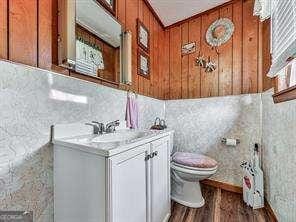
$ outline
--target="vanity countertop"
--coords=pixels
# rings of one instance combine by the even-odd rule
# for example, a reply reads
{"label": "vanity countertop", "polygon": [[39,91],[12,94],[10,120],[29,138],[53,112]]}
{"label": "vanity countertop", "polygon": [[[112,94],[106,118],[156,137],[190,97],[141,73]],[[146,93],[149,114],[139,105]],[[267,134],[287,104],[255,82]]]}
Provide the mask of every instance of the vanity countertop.
{"label": "vanity countertop", "polygon": [[[136,130],[128,130],[116,132],[117,134],[122,132],[126,134],[130,132],[133,133],[139,133],[141,136],[134,139],[125,140],[116,142],[94,142],[94,140],[99,139],[101,135],[88,134],[86,135],[80,135],[71,137],[59,138],[53,139],[53,144],[86,152],[108,157],[118,154],[141,145],[145,144],[163,137],[172,135],[174,131],[169,129],[164,130],[144,130],[140,131]],[[102,134],[105,135],[107,134]],[[57,147],[59,146],[54,146]]]}

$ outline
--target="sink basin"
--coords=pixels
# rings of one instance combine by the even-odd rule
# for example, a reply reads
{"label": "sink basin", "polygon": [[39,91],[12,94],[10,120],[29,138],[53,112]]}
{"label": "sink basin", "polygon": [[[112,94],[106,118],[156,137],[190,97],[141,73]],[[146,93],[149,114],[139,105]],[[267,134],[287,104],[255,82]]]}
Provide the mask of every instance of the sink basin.
{"label": "sink basin", "polygon": [[145,136],[145,132],[135,131],[117,131],[117,132],[105,134],[99,135],[91,140],[91,142],[98,143],[106,143],[119,142],[133,140],[140,138],[144,136]]}

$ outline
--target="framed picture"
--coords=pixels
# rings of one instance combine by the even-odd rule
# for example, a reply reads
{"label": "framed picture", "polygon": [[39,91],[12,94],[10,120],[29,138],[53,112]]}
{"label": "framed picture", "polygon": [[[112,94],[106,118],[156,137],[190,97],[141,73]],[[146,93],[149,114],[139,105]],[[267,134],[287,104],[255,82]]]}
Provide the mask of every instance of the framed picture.
{"label": "framed picture", "polygon": [[192,42],[184,45],[182,45],[182,55],[187,55],[195,52],[196,50],[196,42]]}
{"label": "framed picture", "polygon": [[102,6],[114,16],[116,15],[116,0],[97,0]]}
{"label": "framed picture", "polygon": [[143,50],[139,49],[138,52],[138,75],[140,75],[148,79],[150,79],[150,62],[149,55],[144,52]]}
{"label": "framed picture", "polygon": [[147,52],[149,51],[150,34],[149,31],[145,25],[138,19],[137,20],[137,29],[138,37],[137,35],[138,40],[138,44],[141,48]]}

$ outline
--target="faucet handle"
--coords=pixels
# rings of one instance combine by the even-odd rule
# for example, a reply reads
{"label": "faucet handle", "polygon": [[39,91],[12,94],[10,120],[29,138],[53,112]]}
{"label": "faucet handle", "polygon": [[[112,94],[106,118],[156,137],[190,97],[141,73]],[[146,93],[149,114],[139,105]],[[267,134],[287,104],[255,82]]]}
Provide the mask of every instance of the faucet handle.
{"label": "faucet handle", "polygon": [[105,125],[107,126],[119,126],[120,124],[120,120],[116,120],[111,122],[110,122]]}
{"label": "faucet handle", "polygon": [[99,121],[92,121],[92,123],[99,125],[104,124],[99,122],[97,122]]}
{"label": "faucet handle", "polygon": [[119,126],[120,124],[120,120],[115,120],[117,121],[114,121],[115,126]]}
{"label": "faucet handle", "polygon": [[99,129],[100,130],[98,130],[101,135],[104,131],[105,129],[105,128],[104,124],[100,122],[96,121],[92,121],[92,123],[97,125]]}
{"label": "faucet handle", "polygon": [[115,127],[120,125],[120,121],[118,120],[114,121],[111,122],[106,124],[106,132],[111,133],[109,132],[114,132],[115,131]]}
{"label": "faucet handle", "polygon": [[85,123],[85,125],[92,126],[93,128],[93,134],[98,134],[99,132],[99,127],[95,124],[89,123]]}
{"label": "faucet handle", "polygon": [[85,123],[85,125],[96,127],[98,125],[90,123]]}

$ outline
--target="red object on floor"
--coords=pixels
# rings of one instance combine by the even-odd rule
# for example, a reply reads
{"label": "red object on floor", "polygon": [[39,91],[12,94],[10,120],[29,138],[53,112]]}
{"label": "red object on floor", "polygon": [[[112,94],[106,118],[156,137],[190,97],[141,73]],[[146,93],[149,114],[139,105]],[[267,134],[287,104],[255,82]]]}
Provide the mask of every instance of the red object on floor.
{"label": "red object on floor", "polygon": [[244,181],[246,185],[249,189],[251,188],[251,184],[250,180],[246,175],[244,178]]}

